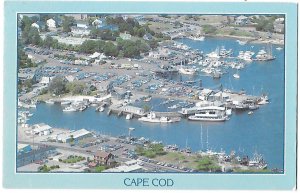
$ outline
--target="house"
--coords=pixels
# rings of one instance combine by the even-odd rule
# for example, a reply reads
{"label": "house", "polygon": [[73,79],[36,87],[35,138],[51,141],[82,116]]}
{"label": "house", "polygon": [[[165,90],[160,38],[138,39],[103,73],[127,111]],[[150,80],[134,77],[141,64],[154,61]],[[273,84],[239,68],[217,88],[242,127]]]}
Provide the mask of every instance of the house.
{"label": "house", "polygon": [[99,18],[95,19],[92,23],[92,25],[97,27],[98,28],[105,26],[106,24],[105,18],[103,18],[97,19]]}
{"label": "house", "polygon": [[88,18],[88,15],[86,14],[63,14],[68,17],[72,17],[76,20],[84,20]]}
{"label": "house", "polygon": [[245,25],[246,25],[250,23],[250,22],[249,18],[243,15],[236,17],[235,20],[234,24],[237,25],[242,25],[240,26]]}
{"label": "house", "polygon": [[51,29],[55,29],[57,24],[56,25],[56,21],[53,19],[51,18],[47,20],[46,23],[50,30]]}
{"label": "house", "polygon": [[71,32],[73,36],[88,36],[90,33],[90,29],[83,27],[72,26],[71,28]]}
{"label": "house", "polygon": [[51,80],[51,78],[49,77],[42,77],[39,83],[43,85],[49,85],[49,84]]}
{"label": "house", "polygon": [[153,37],[150,33],[146,33],[143,37],[143,39],[148,41],[153,39]]}
{"label": "house", "polygon": [[125,32],[126,33],[120,33],[119,37],[120,35],[120,39],[121,38],[124,40],[130,40],[132,36],[130,35],[132,34],[129,34]]}
{"label": "house", "polygon": [[88,24],[85,22],[77,22],[76,25],[77,28],[82,28],[87,29],[88,28]]}
{"label": "house", "polygon": [[104,165],[109,166],[113,164],[114,162],[115,164],[114,156],[113,154],[103,151],[98,150],[94,155],[94,161],[92,161],[98,165]]}
{"label": "house", "polygon": [[65,79],[69,82],[73,82],[75,79],[76,78],[72,75],[69,75],[65,76]]}

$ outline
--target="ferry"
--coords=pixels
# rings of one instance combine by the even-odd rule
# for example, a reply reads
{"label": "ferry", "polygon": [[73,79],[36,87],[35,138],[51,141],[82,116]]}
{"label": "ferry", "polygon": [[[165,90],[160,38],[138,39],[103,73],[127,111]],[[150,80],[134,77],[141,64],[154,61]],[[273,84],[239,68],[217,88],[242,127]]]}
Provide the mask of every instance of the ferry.
{"label": "ferry", "polygon": [[189,116],[188,118],[189,120],[200,121],[204,121],[219,122],[228,120],[229,118],[226,116],[219,115],[214,112],[208,112],[204,113],[196,114],[192,116]]}
{"label": "ferry", "polygon": [[159,117],[161,118],[156,117],[155,113],[154,112],[150,112],[147,116],[148,117],[142,117],[137,120],[139,120],[144,122],[159,123],[171,123],[180,121],[182,119],[179,117],[172,118],[166,117]]}
{"label": "ferry", "polygon": [[202,121],[224,121],[229,120],[228,114],[226,113],[230,113],[232,112],[227,112],[225,107],[207,106],[209,107],[203,107],[198,109],[198,112],[193,115],[188,117],[189,120]]}

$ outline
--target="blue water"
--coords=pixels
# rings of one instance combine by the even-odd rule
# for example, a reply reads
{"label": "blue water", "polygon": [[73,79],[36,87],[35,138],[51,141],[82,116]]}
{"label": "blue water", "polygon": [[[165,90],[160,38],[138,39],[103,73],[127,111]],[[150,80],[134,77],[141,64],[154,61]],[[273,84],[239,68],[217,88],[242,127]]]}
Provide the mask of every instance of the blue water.
{"label": "blue water", "polygon": [[[62,112],[62,108],[58,105],[48,105],[43,103],[38,105],[36,110],[33,110],[34,114],[27,123],[33,124],[43,122],[53,127],[61,128],[76,129],[84,128],[96,131],[100,133],[115,136],[128,133],[128,127],[134,127],[133,135],[138,137],[143,136],[153,140],[162,141],[166,144],[176,144],[182,147],[189,146],[195,151],[202,149],[210,148],[217,151],[224,150],[228,153],[232,150],[241,155],[247,155],[251,156],[255,152],[262,154],[267,162],[270,168],[279,168],[283,169],[284,163],[284,66],[284,50],[278,51],[273,45],[273,54],[276,56],[276,60],[265,62],[252,62],[247,64],[245,68],[239,71],[240,79],[236,80],[231,76],[237,71],[229,70],[229,73],[223,75],[220,80],[215,80],[210,77],[201,77],[203,83],[203,87],[213,88],[221,84],[226,88],[237,91],[244,89],[248,94],[259,95],[263,93],[267,93],[271,102],[257,110],[250,117],[247,112],[239,113],[233,113],[230,120],[223,123],[205,123],[188,121],[184,119],[181,122],[169,124],[155,124],[141,122],[135,119],[126,121],[125,117],[119,117],[112,115],[108,117],[105,113],[97,113],[94,108],[89,108],[83,112]],[[255,44],[239,45],[234,39],[206,38],[203,42],[186,39],[178,40],[193,48],[198,49],[207,53],[215,50],[217,46],[225,46],[226,49],[233,49],[235,57],[240,50],[251,50],[256,53],[267,45]],[[156,99],[151,101],[157,104],[161,101]],[[159,109],[164,107],[154,107]]]}

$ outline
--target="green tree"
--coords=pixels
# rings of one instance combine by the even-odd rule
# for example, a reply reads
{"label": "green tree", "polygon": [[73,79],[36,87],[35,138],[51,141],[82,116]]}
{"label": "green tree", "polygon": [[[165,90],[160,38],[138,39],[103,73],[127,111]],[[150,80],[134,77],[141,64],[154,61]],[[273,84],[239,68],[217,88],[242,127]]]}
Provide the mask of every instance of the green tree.
{"label": "green tree", "polygon": [[215,34],[217,30],[218,29],[214,26],[210,25],[206,24],[208,25],[202,25],[202,31],[206,34]]}
{"label": "green tree", "polygon": [[58,95],[66,93],[66,83],[65,81],[62,77],[58,76],[54,78],[53,78],[49,85],[48,90],[49,92],[53,94]]}
{"label": "green tree", "polygon": [[71,26],[74,25],[75,21],[74,17],[72,17],[64,16],[62,22],[62,26],[63,32],[71,32]]}

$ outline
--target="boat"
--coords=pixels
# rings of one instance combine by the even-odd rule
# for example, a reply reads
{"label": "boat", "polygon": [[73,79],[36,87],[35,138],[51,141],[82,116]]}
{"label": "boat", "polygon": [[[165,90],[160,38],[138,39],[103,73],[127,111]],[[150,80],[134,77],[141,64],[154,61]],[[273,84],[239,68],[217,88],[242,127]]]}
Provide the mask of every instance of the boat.
{"label": "boat", "polygon": [[240,45],[245,45],[247,42],[248,41],[236,40],[239,44]]}
{"label": "boat", "polygon": [[126,115],[126,120],[130,120],[131,119],[131,115],[129,114]]}
{"label": "boat", "polygon": [[224,57],[222,58],[227,57],[228,57],[233,54],[233,53],[232,49],[226,50],[224,46],[222,46],[220,50],[220,54],[219,52],[220,57]]}
{"label": "boat", "polygon": [[75,108],[72,106],[68,106],[64,108],[63,111],[64,112],[76,112],[77,111],[76,108]]}
{"label": "boat", "polygon": [[220,58],[219,52],[220,54],[219,49],[217,46],[216,50],[206,55],[207,57],[212,58]]}
{"label": "boat", "polygon": [[261,105],[268,104],[269,102],[268,96],[267,95],[263,95],[260,99],[260,101],[256,104]]}
{"label": "boat", "polygon": [[87,107],[88,106],[82,105],[77,109],[80,111],[84,111]]}
{"label": "boat", "polygon": [[249,111],[248,114],[248,115],[252,115],[253,113],[253,111]]}
{"label": "boat", "polygon": [[67,105],[71,104],[71,101],[61,101],[61,105]]}
{"label": "boat", "polygon": [[222,107],[210,106],[208,107],[204,107],[198,110],[198,112],[193,115],[188,117],[189,120],[200,121],[214,121],[212,122],[219,121],[224,121],[229,120],[229,118],[226,113],[226,108]]}
{"label": "boat", "polygon": [[201,36],[195,37],[196,36],[191,36],[188,38],[196,41],[204,41],[205,40],[205,36]]}
{"label": "boat", "polygon": [[264,160],[261,154],[259,154],[255,152],[252,159],[249,160],[248,166],[251,167],[255,167],[260,169],[264,169],[267,168],[267,164]]}
{"label": "boat", "polygon": [[172,118],[166,117],[165,116],[158,118],[154,112],[150,112],[147,116],[148,117],[142,117],[137,120],[139,120],[144,122],[159,123],[171,123],[180,121],[181,119],[180,117],[176,117]]}
{"label": "boat", "polygon": [[256,60],[261,61],[265,61],[274,60],[275,58],[276,57],[272,56],[272,53],[270,49],[269,48],[269,53],[268,53],[263,49],[259,51],[256,56]]}
{"label": "boat", "polygon": [[195,74],[196,70],[197,69],[187,68],[182,68],[182,67],[178,69],[179,73],[187,75],[191,75]]}
{"label": "boat", "polygon": [[50,99],[48,100],[46,100],[45,103],[48,104],[54,104],[54,100]]}
{"label": "boat", "polygon": [[98,110],[99,112],[103,112],[105,110],[103,106],[101,106]]}
{"label": "boat", "polygon": [[237,73],[232,75],[234,76],[233,77],[237,79],[241,78],[240,77]]}
{"label": "boat", "polygon": [[277,47],[276,50],[280,51],[284,48],[281,47]]}

